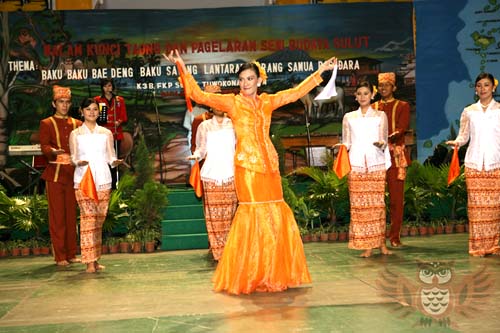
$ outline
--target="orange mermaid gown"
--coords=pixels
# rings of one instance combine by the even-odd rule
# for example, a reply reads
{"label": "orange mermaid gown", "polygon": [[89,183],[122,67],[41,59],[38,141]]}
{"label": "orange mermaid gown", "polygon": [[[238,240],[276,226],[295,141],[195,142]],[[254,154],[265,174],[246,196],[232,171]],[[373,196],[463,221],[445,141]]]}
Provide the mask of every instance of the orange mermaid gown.
{"label": "orange mermaid gown", "polygon": [[183,81],[186,95],[199,103],[227,112],[232,119],[237,138],[235,158],[235,182],[239,205],[235,214],[222,256],[213,277],[214,291],[225,291],[231,294],[248,294],[255,291],[268,292],[284,291],[288,288],[311,283],[311,278],[308,270],[300,233],[292,211],[283,198],[277,154],[269,137],[272,111],[301,97],[321,82],[321,75],[314,73],[296,87],[270,95],[265,93],[257,96],[255,100],[240,95],[207,93],[201,90],[194,79],[190,74],[184,75]]}
{"label": "orange mermaid gown", "polygon": [[215,291],[226,291],[231,294],[248,294],[254,291],[276,292],[305,283],[311,283],[311,279],[308,269],[299,230],[292,211],[283,199],[281,187],[281,179],[279,173],[273,174],[261,174],[236,166],[235,179],[239,201],[239,205],[235,214],[222,257],[218,265],[213,279]]}

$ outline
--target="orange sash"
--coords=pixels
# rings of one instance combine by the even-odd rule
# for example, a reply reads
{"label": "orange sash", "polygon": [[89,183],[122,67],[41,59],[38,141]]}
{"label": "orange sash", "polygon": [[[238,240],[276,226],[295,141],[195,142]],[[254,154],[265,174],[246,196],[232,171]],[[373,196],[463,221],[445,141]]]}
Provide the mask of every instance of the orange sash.
{"label": "orange sash", "polygon": [[333,170],[336,174],[339,179],[343,178],[346,175],[351,171],[351,167],[349,159],[349,156],[345,145],[340,145],[339,151],[336,160],[334,161]]}
{"label": "orange sash", "polygon": [[193,188],[197,197],[201,197],[202,195],[202,186],[200,172],[199,162],[197,160],[193,166],[192,165],[189,181],[190,184]]}
{"label": "orange sash", "polygon": [[80,190],[88,197],[92,199],[97,203],[99,201],[97,192],[95,184],[90,167],[89,165],[79,185]]}
{"label": "orange sash", "polygon": [[460,173],[460,169],[458,157],[458,148],[459,147],[455,146],[450,165],[448,176],[448,186],[458,177]]}

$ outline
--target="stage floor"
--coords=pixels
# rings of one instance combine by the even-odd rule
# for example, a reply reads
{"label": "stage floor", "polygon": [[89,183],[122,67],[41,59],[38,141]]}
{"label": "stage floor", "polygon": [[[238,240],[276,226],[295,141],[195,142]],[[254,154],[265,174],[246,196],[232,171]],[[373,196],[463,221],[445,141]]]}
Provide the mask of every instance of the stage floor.
{"label": "stage floor", "polygon": [[[465,332],[498,332],[500,325],[500,257],[473,258],[467,255],[467,233],[404,238],[405,248],[395,250],[392,256],[375,255],[369,259],[358,258],[359,252],[347,249],[347,243],[332,242],[304,244],[313,281],[312,285],[288,290],[284,292],[233,296],[212,291],[211,279],[215,266],[208,257],[207,250],[104,255],[101,261],[106,267],[106,271],[87,275],[83,264],[74,264],[67,268],[57,268],[49,257],[32,257],[0,259],[0,332],[204,332]],[[441,271],[440,277],[433,280],[431,273]],[[424,301],[425,289],[433,289]],[[440,263],[432,267],[431,262]]]}

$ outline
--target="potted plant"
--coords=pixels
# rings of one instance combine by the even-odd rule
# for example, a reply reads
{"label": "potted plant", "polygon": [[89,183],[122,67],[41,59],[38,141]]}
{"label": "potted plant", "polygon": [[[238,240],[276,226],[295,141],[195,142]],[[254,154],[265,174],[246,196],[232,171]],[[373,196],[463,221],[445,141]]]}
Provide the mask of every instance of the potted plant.
{"label": "potted plant", "polygon": [[337,241],[338,239],[338,231],[334,224],[330,228],[328,235],[328,240],[331,241]]}
{"label": "potted plant", "polygon": [[18,243],[19,248],[20,246],[21,252],[21,256],[29,256],[30,254],[30,248],[29,241],[25,241],[19,240]]}
{"label": "potted plant", "polygon": [[338,241],[347,241],[348,239],[348,237],[349,225],[343,225],[338,228]]}
{"label": "potted plant", "polygon": [[407,237],[409,235],[409,231],[411,222],[407,221],[409,220],[404,220],[402,224],[401,230],[400,232],[400,236],[403,237]]}
{"label": "potted plant", "polygon": [[455,222],[455,231],[458,233],[463,233],[465,232],[465,228],[466,220],[464,219],[460,219]]}
{"label": "potted plant", "polygon": [[319,237],[320,233],[319,228],[315,228],[311,230],[311,241],[313,242],[317,242],[321,239]]}
{"label": "potted plant", "polygon": [[11,254],[11,256],[20,256],[21,254],[20,240],[12,240],[7,243],[7,245],[9,250]]}
{"label": "potted plant", "polygon": [[328,241],[329,236],[328,235],[328,228],[322,225],[320,225],[319,232],[319,239],[321,242],[325,242]]}
{"label": "potted plant", "polygon": [[130,245],[129,240],[125,237],[121,238],[120,237],[119,243],[120,253],[129,253],[130,251]]}
{"label": "potted plant", "polygon": [[106,242],[109,248],[109,253],[113,254],[114,253],[118,253],[119,251],[119,238],[115,237],[108,237],[106,240]]}
{"label": "potted plant", "polygon": [[126,237],[128,241],[130,244],[131,252],[134,253],[138,253],[142,252],[142,246],[143,238],[142,234],[144,234],[140,231],[136,231],[136,232],[128,234]]}
{"label": "potted plant", "polygon": [[348,210],[348,191],[346,177],[339,179],[330,166],[326,171],[317,167],[301,167],[294,171],[294,174],[307,176],[313,180],[313,183],[309,186],[308,193],[308,198],[311,202],[313,206],[318,208],[321,212],[325,212],[328,223],[334,225],[339,218],[339,211],[345,214]]}
{"label": "potted plant", "polygon": [[418,226],[417,228],[418,223],[415,221],[411,222],[410,221],[409,232],[409,236],[417,236],[418,234]]}
{"label": "potted plant", "polygon": [[435,221],[431,221],[428,226],[427,229],[427,234],[430,236],[434,235],[436,233],[435,228]]}
{"label": "potted plant", "polygon": [[446,234],[450,234],[454,233],[455,226],[455,222],[450,220],[449,220],[445,226],[444,229]]}
{"label": "potted plant", "polygon": [[161,237],[160,236],[160,234],[158,231],[154,230],[145,230],[143,236],[144,248],[146,252],[150,253],[155,251],[156,249],[156,244],[157,238]]}
{"label": "potted plant", "polygon": [[109,246],[107,242],[107,239],[105,238],[102,239],[101,250],[101,254],[108,254],[109,252]]}
{"label": "potted plant", "polygon": [[312,239],[310,230],[306,227],[299,227],[300,232],[303,243],[306,243],[311,242]]}
{"label": "potted plant", "polygon": [[0,257],[6,257],[8,255],[7,244],[5,242],[1,242],[0,240]]}
{"label": "potted plant", "polygon": [[50,254],[51,244],[50,240],[42,240],[40,244],[40,254],[43,255],[48,255]]}
{"label": "potted plant", "polygon": [[426,222],[423,221],[422,220],[418,226],[418,232],[420,236],[423,236],[428,235],[428,226]]}
{"label": "potted plant", "polygon": [[32,255],[38,256],[41,254],[41,250],[40,243],[36,238],[32,238],[29,242],[30,243],[31,251],[34,254]]}

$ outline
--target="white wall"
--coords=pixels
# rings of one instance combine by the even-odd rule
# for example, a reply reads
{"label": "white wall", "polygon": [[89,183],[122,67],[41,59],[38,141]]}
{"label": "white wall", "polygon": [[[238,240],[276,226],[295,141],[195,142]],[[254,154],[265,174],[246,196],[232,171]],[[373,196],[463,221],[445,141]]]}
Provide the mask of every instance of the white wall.
{"label": "white wall", "polygon": [[203,8],[235,7],[257,6],[261,6],[273,4],[273,0],[97,0],[97,8],[102,9],[180,9]]}

